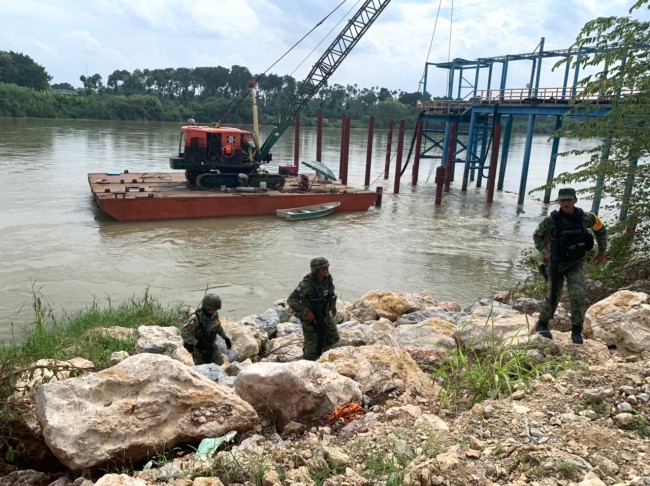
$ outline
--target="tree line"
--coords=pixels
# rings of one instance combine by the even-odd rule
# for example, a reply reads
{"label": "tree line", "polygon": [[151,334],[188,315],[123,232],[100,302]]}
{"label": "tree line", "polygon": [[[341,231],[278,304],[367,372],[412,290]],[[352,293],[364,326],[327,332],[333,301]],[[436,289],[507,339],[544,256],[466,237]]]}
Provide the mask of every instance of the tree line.
{"label": "tree line", "polygon": [[[262,124],[277,125],[281,113],[290,104],[301,83],[288,74],[282,76],[273,74],[253,75],[246,67],[235,65],[230,68],[221,67],[174,68],[156,69],[116,70],[104,81],[100,74],[79,77],[84,88],[77,89],[70,83],[49,84],[52,78],[45,69],[24,53],[0,52],[0,116],[103,119],[112,120],[181,121],[192,118],[201,123],[250,124],[252,119],[251,82],[255,85],[256,100]],[[326,124],[337,126],[344,115],[351,117],[353,125],[366,127],[368,117],[374,116],[376,128],[387,128],[391,120],[406,120],[408,128],[414,128],[418,112],[417,103],[422,100],[422,93],[388,89],[384,87],[363,88],[356,85],[325,85],[301,111],[301,123],[306,126],[315,125],[318,111],[322,110],[326,118]],[[536,126],[536,132],[550,134],[554,128],[554,120],[540,118]],[[515,125],[515,131],[524,131],[527,123],[523,120]],[[431,100],[431,95],[427,93],[424,100]]]}
{"label": "tree line", "polygon": [[[190,117],[204,123],[218,121],[224,123],[251,123],[252,105],[249,97],[251,84],[255,85],[256,99],[262,123],[275,124],[283,109],[290,103],[301,83],[289,75],[282,76],[273,74],[253,75],[245,66],[150,69],[116,70],[107,77],[105,84],[101,74],[79,76],[84,88],[76,89],[69,83],[48,84],[52,78],[45,69],[27,55],[20,53],[0,51],[0,90],[15,97],[13,101],[0,101],[0,116],[33,116],[165,121],[182,121]],[[387,126],[390,119],[405,119],[413,117],[417,100],[423,98],[420,92],[391,91],[384,87],[361,88],[356,85],[325,85],[302,110],[301,115],[308,125],[321,109],[327,118],[337,120],[346,114],[354,120],[362,120],[374,115],[377,126]],[[33,92],[20,90],[15,87],[24,88]]]}

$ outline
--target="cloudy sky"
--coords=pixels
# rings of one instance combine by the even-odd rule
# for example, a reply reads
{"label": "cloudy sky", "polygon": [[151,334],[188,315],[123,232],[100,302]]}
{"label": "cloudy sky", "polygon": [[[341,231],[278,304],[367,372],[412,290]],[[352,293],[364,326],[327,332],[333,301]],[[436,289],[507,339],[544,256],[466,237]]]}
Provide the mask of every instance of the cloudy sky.
{"label": "cloudy sky", "polygon": [[[340,4],[342,0],[0,0],[0,50],[19,52],[30,56],[53,77],[52,83],[66,82],[81,87],[79,76],[100,73],[105,84],[112,71],[124,70],[209,66],[245,66],[254,74],[265,72],[295,43]],[[330,84],[356,84],[361,88],[381,87],[409,92],[417,91],[427,62],[444,62],[457,57],[469,59],[533,52],[544,36],[546,50],[568,48],[585,22],[599,16],[626,16],[633,0],[393,0],[330,79]],[[362,3],[356,0],[347,0],[311,35],[273,67],[269,72],[281,75],[290,74],[300,81]],[[444,95],[446,70],[430,69],[428,89],[433,95]],[[520,75],[524,83],[531,66],[521,61],[521,66],[508,72],[509,88]],[[547,59],[544,66],[550,74],[553,62]]]}

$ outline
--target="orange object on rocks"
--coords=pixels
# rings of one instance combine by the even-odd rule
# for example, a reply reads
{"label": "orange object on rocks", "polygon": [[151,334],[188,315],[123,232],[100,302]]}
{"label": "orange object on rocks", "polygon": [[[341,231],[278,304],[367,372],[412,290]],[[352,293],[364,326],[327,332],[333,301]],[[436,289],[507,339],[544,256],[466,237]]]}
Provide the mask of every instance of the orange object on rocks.
{"label": "orange object on rocks", "polygon": [[339,419],[343,419],[347,423],[349,423],[356,419],[358,415],[363,415],[365,412],[363,408],[357,403],[352,402],[344,405],[339,405],[335,408],[334,412],[327,417],[327,421],[330,425],[336,423]]}

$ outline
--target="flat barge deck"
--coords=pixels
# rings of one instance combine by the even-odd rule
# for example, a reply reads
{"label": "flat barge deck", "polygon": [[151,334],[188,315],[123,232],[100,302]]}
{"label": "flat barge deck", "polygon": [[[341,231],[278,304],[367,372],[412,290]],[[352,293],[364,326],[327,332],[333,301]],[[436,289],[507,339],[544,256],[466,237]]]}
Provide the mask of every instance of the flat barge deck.
{"label": "flat barge deck", "polygon": [[262,191],[257,188],[230,188],[226,191],[218,190],[196,190],[188,187],[183,173],[175,172],[157,172],[141,173],[125,172],[120,174],[104,173],[88,173],[88,180],[95,203],[104,212],[117,221],[141,221],[152,220],[275,215],[277,210],[334,202],[341,202],[335,212],[356,211],[366,211],[375,204],[377,196],[374,192],[354,188],[337,183],[313,181],[309,190],[300,190],[299,177],[287,176],[285,185],[282,189]]}

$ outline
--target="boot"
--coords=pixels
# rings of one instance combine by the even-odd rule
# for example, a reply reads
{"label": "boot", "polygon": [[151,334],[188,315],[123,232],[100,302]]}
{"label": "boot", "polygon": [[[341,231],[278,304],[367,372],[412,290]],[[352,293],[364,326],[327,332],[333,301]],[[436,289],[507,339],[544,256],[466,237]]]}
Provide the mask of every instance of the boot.
{"label": "boot", "polygon": [[548,323],[546,322],[538,321],[535,326],[534,331],[543,337],[550,339],[552,339],[552,334],[550,330],[549,331]]}
{"label": "boot", "polygon": [[578,344],[579,345],[583,344],[582,330],[582,326],[580,325],[574,325],[572,326],[571,335],[571,339],[574,344]]}

